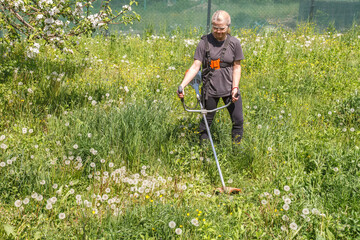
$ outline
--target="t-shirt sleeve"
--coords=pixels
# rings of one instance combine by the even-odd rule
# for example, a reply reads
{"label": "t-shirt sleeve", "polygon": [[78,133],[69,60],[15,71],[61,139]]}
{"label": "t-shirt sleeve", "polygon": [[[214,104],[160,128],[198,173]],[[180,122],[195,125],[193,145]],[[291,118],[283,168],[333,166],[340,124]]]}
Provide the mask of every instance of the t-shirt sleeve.
{"label": "t-shirt sleeve", "polygon": [[235,46],[235,61],[242,60],[244,60],[245,59],[242,49],[240,42],[236,37]]}
{"label": "t-shirt sleeve", "polygon": [[204,40],[200,40],[200,41],[195,51],[194,58],[194,60],[198,60],[202,62],[203,62],[205,54],[205,44]]}

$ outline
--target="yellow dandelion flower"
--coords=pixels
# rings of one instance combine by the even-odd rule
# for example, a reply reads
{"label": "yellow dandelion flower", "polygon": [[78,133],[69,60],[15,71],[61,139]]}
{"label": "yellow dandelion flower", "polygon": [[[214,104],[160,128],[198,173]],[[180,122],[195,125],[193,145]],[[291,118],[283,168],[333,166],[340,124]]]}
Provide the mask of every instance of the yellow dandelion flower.
{"label": "yellow dandelion flower", "polygon": [[188,216],[191,214],[187,213],[187,217]]}
{"label": "yellow dandelion flower", "polygon": [[148,197],[150,196],[146,195],[146,199],[150,198]]}

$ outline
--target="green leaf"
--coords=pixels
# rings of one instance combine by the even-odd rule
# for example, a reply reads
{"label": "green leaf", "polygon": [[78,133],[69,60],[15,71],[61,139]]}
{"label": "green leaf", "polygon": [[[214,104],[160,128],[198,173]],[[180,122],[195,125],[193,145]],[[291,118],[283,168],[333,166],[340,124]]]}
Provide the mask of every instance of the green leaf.
{"label": "green leaf", "polygon": [[11,234],[11,235],[15,237],[16,235],[14,226],[8,224],[4,224],[3,226],[5,231],[8,236]]}
{"label": "green leaf", "polygon": [[37,240],[37,239],[41,239],[41,232],[36,232],[34,235],[34,239]]}

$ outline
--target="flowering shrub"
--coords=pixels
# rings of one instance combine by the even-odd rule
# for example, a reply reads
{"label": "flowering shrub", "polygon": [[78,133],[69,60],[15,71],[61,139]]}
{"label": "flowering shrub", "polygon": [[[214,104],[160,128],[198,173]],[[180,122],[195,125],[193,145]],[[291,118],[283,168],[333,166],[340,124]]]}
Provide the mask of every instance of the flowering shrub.
{"label": "flowering shrub", "polygon": [[139,15],[132,11],[131,6],[137,1],[131,0],[128,5],[124,5],[121,9],[115,12],[109,6],[112,0],[109,0],[102,4],[100,9],[95,12],[93,11],[96,0],[87,1],[71,0],[62,0],[58,1],[48,0],[32,1],[14,0],[2,0],[0,3],[0,27],[6,29],[5,38],[10,42],[16,39],[20,39],[22,35],[25,35],[25,40],[32,44],[28,45],[27,56],[32,58],[39,54],[41,45],[48,44],[58,48],[67,53],[74,53],[68,40],[72,37],[90,33],[97,29],[107,28],[109,24],[119,23],[126,24],[131,23],[135,20],[139,20]]}

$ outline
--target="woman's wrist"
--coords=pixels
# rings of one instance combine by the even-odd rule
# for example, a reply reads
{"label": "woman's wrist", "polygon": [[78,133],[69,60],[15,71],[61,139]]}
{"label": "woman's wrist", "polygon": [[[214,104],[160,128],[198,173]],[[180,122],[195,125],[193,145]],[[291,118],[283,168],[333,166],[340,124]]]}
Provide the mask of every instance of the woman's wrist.
{"label": "woman's wrist", "polygon": [[234,89],[238,89],[238,87],[233,87],[232,90],[233,92]]}

